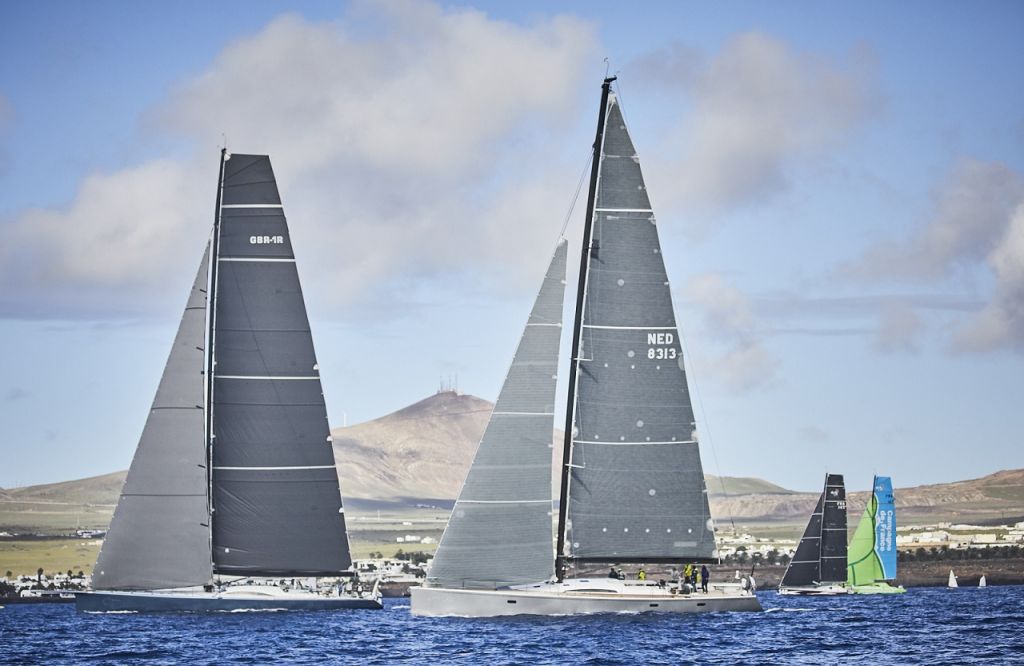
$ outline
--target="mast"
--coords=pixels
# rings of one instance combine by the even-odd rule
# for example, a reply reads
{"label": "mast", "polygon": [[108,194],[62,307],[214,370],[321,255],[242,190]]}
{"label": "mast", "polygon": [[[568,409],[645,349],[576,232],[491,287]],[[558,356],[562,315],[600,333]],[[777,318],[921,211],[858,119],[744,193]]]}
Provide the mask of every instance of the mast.
{"label": "mast", "polygon": [[579,353],[587,273],[591,248],[591,239],[597,188],[610,85],[618,78],[614,76],[604,78],[595,140],[593,147],[593,154],[581,254],[571,356],[571,366],[569,378],[560,487],[560,498],[555,557],[555,574],[558,581],[563,580],[566,521],[568,508],[568,487],[572,445],[575,404],[576,379],[579,363]]}
{"label": "mast", "polygon": [[214,443],[213,418],[213,403],[215,356],[214,352],[215,336],[216,303],[221,213],[224,181],[225,165],[227,158],[226,145],[221,151],[215,209],[214,224],[211,241],[210,252],[209,285],[207,297],[207,317],[208,325],[206,343],[206,366],[205,401],[204,408],[206,416],[205,426],[206,448],[207,493],[208,521],[212,558],[213,532],[213,447]]}

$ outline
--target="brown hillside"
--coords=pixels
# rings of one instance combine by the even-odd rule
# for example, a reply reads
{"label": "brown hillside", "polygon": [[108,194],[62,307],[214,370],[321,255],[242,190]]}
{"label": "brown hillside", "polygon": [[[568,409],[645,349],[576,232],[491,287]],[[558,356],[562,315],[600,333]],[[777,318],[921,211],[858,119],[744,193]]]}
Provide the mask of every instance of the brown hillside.
{"label": "brown hillside", "polygon": [[[444,391],[378,419],[332,431],[342,490],[345,498],[384,501],[416,499],[453,500],[458,494],[493,405],[485,399]],[[1024,517],[1024,470],[1010,470],[973,480],[898,489],[896,495],[900,524],[934,523],[940,521],[975,522]],[[97,477],[0,491],[0,528],[14,526],[20,529],[44,528],[48,531],[73,528],[77,524],[95,526],[107,520],[124,481],[125,471]],[[793,492],[761,479],[707,476],[707,481],[713,512],[720,525],[723,521],[805,523],[818,494]],[[850,522],[857,520],[866,500],[866,492],[850,493]],[[562,432],[553,432],[552,460],[561,460]],[[847,479],[853,489],[867,487],[869,479]]]}
{"label": "brown hillside", "polygon": [[360,424],[332,430],[333,444],[344,496],[372,499],[423,498],[452,498],[457,494],[491,410],[491,403],[473,396],[442,392],[388,415]]}
{"label": "brown hillside", "polygon": [[[331,430],[344,497],[379,500],[394,500],[405,498],[453,499],[457,497],[487,423],[493,404],[477,397],[449,391],[436,394],[401,410],[368,422]],[[553,460],[560,459],[562,432],[556,430],[553,435]]]}

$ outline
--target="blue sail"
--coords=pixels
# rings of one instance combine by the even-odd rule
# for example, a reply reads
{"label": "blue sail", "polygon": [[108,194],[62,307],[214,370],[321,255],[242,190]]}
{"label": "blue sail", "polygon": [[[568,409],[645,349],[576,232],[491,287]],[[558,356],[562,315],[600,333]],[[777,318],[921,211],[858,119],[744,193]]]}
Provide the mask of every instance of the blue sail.
{"label": "blue sail", "polygon": [[896,578],[897,561],[895,508],[893,490],[891,478],[887,476],[875,476],[873,491],[876,502],[876,511],[874,522],[875,539],[874,548],[882,568],[884,580],[892,580]]}

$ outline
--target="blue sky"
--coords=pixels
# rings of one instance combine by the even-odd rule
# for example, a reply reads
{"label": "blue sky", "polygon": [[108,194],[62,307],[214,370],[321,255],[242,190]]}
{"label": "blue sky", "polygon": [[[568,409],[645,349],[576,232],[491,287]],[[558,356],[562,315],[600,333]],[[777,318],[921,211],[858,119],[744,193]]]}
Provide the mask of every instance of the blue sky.
{"label": "blue sky", "polygon": [[[592,137],[604,57],[609,58],[655,207],[698,404],[704,467],[713,473],[762,477],[795,489],[816,489],[825,470],[844,472],[851,488],[866,487],[874,472],[891,474],[897,486],[948,481],[1024,466],[1020,401],[1024,345],[1024,56],[1020,3],[741,3],[432,3],[403,0],[377,3],[8,3],[0,7],[0,413],[0,487],[54,481],[124,469],[130,460],[210,224],[222,133],[234,151],[271,154],[291,226],[333,424],[372,419],[433,393],[441,376],[458,375],[461,390],[494,399],[575,189]],[[568,233],[578,237],[581,203]]]}

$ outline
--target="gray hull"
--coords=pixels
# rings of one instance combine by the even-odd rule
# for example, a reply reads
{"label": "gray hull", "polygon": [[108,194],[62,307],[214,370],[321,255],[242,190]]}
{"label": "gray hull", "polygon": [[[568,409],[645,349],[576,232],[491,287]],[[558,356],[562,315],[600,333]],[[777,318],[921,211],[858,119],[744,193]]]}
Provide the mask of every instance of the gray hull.
{"label": "gray hull", "polygon": [[76,610],[84,612],[135,612],[140,613],[163,612],[207,612],[307,610],[382,609],[382,603],[372,598],[343,597],[323,597],[309,594],[309,598],[282,597],[262,599],[238,596],[218,596],[210,594],[187,594],[120,592],[89,592],[77,593],[75,598]]}
{"label": "gray hull", "polygon": [[434,616],[488,617],[512,615],[559,615],[654,612],[667,613],[699,613],[733,611],[762,611],[758,598],[750,594],[662,595],[561,594],[509,589],[496,591],[470,590],[419,587],[412,589],[411,613],[415,616]]}

